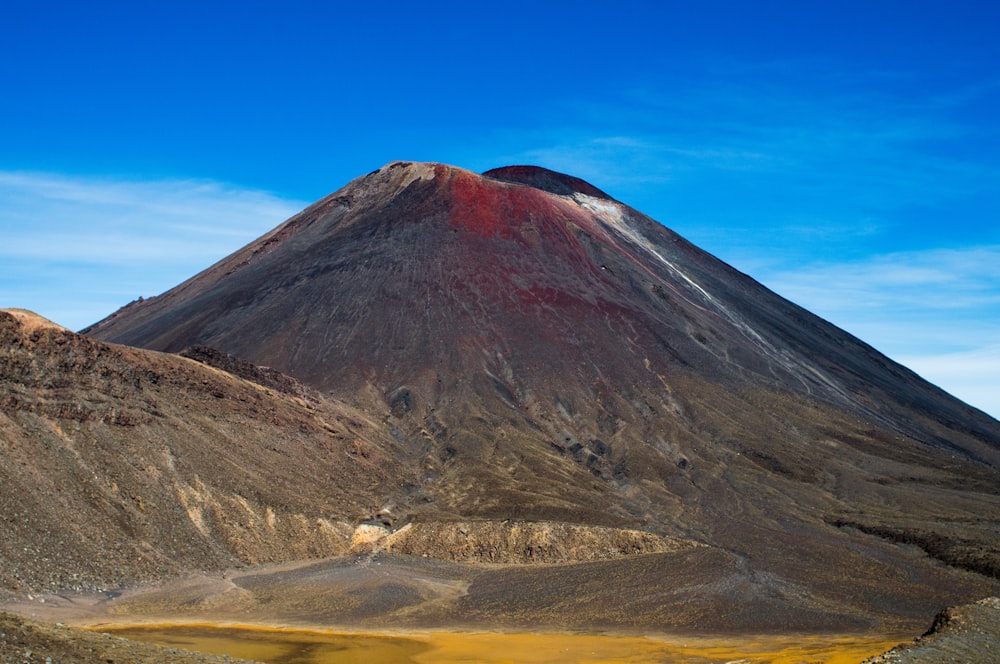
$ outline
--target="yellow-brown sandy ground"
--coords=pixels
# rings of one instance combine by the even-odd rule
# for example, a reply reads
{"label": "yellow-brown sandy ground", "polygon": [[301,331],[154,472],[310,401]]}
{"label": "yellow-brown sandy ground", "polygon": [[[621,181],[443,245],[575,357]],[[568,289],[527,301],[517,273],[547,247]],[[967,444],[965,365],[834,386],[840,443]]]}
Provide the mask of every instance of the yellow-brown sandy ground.
{"label": "yellow-brown sandy ground", "polygon": [[650,637],[549,633],[473,633],[434,631],[393,634],[345,633],[238,626],[188,625],[162,626],[114,627],[108,631],[117,635],[167,646],[273,663],[330,664],[409,662],[420,664],[453,664],[476,661],[488,664],[579,663],[617,662],[634,664],[660,662],[700,664],[731,662],[787,664],[806,662],[822,662],[830,664],[855,664],[865,658],[885,651],[907,637],[900,635],[807,635],[736,638],[688,637]]}

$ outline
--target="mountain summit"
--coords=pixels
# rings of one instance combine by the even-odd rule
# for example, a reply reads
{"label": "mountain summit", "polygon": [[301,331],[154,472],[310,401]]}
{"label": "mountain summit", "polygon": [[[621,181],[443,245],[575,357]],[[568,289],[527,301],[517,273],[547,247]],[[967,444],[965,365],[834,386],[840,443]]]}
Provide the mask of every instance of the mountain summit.
{"label": "mountain summit", "polygon": [[[349,183],[259,239],[166,293],[129,305],[83,332],[98,339],[167,352],[203,345],[275,369],[382,420],[423,480],[385,496],[403,520],[424,523],[524,521],[637,530],[697,544],[706,555],[691,557],[692,573],[706,575],[693,603],[716,608],[728,602],[760,610],[747,619],[758,628],[846,625],[865,627],[871,615],[904,621],[996,589],[1000,563],[995,534],[1000,518],[1000,423],[944,393],[857,339],[776,294],[585,181],[537,167],[513,166],[478,174],[441,164],[395,162]],[[654,595],[669,576],[653,567],[635,577]],[[650,617],[681,600],[666,595],[629,615]]]}

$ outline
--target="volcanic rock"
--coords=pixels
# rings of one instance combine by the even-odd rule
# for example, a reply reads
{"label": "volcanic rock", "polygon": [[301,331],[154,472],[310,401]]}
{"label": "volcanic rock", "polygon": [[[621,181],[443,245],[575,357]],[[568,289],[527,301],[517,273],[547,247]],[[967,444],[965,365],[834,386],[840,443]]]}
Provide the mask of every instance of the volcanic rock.
{"label": "volcanic rock", "polygon": [[901,645],[881,655],[867,659],[861,664],[950,664],[956,662],[975,662],[983,664],[1000,661],[1000,598],[990,597],[971,604],[946,609],[937,615],[930,629],[912,643]]}
{"label": "volcanic rock", "polygon": [[414,484],[398,456],[398,446],[381,428],[354,409],[327,399],[304,401],[185,358],[101,343],[64,329],[28,312],[0,310],[0,524],[0,589],[17,591],[76,590],[102,591],[195,569],[215,569],[291,558],[337,555],[347,551],[355,524],[380,505],[389,489]]}
{"label": "volcanic rock", "polygon": [[[380,528],[381,514],[391,514],[390,530],[406,525],[478,522],[559,523],[645,532],[668,541],[696,541],[683,555],[689,578],[700,580],[686,597],[669,590],[676,554],[659,554],[585,563],[585,569],[495,573],[497,582],[473,584],[483,599],[466,613],[503,621],[502,607],[518,606],[520,619],[556,620],[550,607],[577,605],[576,624],[594,624],[613,605],[622,625],[663,625],[684,605],[688,619],[710,621],[713,627],[766,630],[916,625],[943,606],[995,593],[1000,516],[1000,423],[953,398],[862,342],[777,295],[657,223],[577,178],[533,167],[509,167],[481,175],[439,164],[393,163],[350,183],[261,238],[164,294],[133,303],[84,331],[90,337],[169,353],[198,345],[235,358],[225,366],[266,366],[357,412],[376,451],[386,457],[387,477],[413,478],[388,491],[367,521]],[[573,593],[580,570],[587,574],[587,599]],[[349,496],[355,485],[339,484],[347,503],[366,502]],[[267,478],[265,460],[253,476]]]}

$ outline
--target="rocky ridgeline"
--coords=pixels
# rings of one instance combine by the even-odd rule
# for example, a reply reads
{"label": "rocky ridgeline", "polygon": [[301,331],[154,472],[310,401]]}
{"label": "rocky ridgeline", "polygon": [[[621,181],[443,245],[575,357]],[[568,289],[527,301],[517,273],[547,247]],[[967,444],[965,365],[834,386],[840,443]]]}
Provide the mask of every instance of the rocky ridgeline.
{"label": "rocky ridgeline", "polygon": [[99,590],[161,579],[191,569],[217,570],[239,565],[346,554],[354,524],[368,513],[386,476],[403,483],[382,435],[353,410],[327,400],[313,401],[290,379],[205,350],[200,354],[245,375],[265,381],[266,385],[180,357],[99,342],[56,325],[30,312],[0,309],[0,528],[0,591],[29,592]]}
{"label": "rocky ridgeline", "polygon": [[296,380],[278,371],[268,367],[260,367],[235,356],[210,347],[195,345],[187,348],[179,353],[182,357],[188,358],[282,393],[315,401],[318,397],[314,391],[306,387]]}
{"label": "rocky ridgeline", "polygon": [[393,531],[374,525],[361,526],[355,533],[353,545],[355,551],[378,550],[399,554],[459,562],[519,565],[534,564],[554,564],[616,559],[636,555],[677,551],[695,546],[692,542],[663,537],[643,531],[553,522],[462,521],[411,523]]}

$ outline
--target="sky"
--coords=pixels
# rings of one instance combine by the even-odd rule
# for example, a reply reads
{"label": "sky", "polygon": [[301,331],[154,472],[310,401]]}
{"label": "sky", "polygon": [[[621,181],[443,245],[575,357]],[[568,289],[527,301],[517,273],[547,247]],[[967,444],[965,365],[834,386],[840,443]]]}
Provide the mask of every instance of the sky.
{"label": "sky", "polygon": [[159,294],[261,235],[308,204],[392,160],[437,161],[478,171],[509,164],[537,164],[583,178],[657,220],[779,293],[845,329],[967,402],[1000,418],[1000,2],[829,2],[620,0],[616,2],[253,2],[66,2],[7,0],[0,8],[0,306],[28,308],[72,329],[81,329],[137,297]]}

